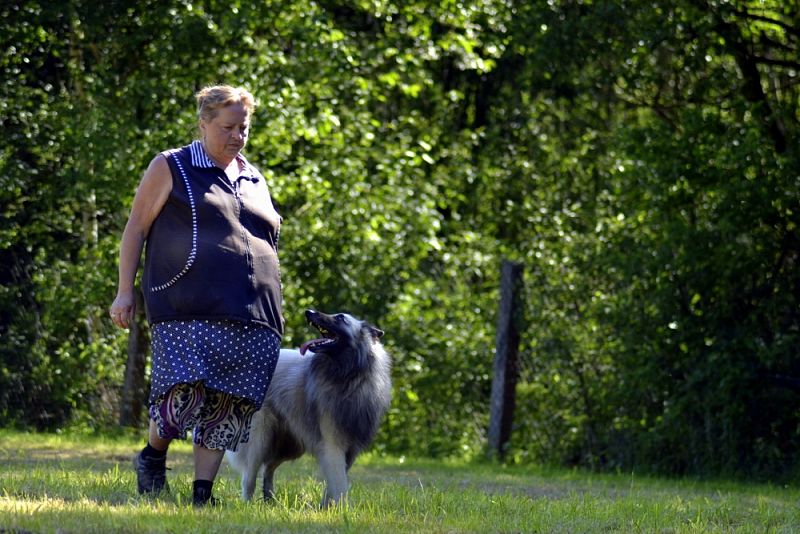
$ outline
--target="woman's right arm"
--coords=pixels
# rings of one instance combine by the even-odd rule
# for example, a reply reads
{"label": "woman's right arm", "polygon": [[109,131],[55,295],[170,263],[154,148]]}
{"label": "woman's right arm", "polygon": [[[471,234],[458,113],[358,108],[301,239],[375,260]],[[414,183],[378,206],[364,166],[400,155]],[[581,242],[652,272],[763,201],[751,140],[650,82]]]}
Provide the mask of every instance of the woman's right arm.
{"label": "woman's right arm", "polygon": [[141,181],[134,198],[130,215],[123,233],[120,246],[118,289],[116,297],[110,309],[112,321],[121,328],[127,328],[134,318],[135,310],[134,284],[143,246],[152,224],[166,203],[172,188],[172,180],[170,168],[164,156],[158,155],[152,160]]}

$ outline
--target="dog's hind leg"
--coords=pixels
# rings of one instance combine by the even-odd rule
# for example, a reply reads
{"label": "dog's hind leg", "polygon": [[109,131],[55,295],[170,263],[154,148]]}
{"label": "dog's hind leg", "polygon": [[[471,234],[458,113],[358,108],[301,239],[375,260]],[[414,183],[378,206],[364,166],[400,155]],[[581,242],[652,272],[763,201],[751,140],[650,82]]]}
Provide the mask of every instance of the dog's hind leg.
{"label": "dog's hind leg", "polygon": [[259,465],[252,462],[245,466],[241,473],[241,496],[243,501],[251,501],[255,490],[256,481],[258,480]]}
{"label": "dog's hind leg", "polygon": [[345,452],[340,448],[326,443],[318,453],[318,460],[321,471],[326,483],[325,491],[323,496],[322,507],[326,507],[332,504],[337,504],[343,501],[346,497],[348,489],[347,467],[346,463]]}
{"label": "dog's hind leg", "polygon": [[280,464],[278,463],[272,463],[265,466],[263,477],[263,497],[265,502],[271,501],[275,497],[274,490],[274,475],[275,471]]}

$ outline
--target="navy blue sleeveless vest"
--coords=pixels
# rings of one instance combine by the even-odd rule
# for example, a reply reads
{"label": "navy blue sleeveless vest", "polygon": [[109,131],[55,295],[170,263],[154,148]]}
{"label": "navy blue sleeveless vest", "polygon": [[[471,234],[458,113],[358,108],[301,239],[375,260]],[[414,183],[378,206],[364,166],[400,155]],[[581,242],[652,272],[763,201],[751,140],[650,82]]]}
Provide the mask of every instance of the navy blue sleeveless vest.
{"label": "navy blue sleeveless vest", "polygon": [[211,163],[200,142],[196,141],[189,146],[164,152],[172,174],[172,190],[162,210],[153,223],[147,237],[142,281],[148,321],[154,323],[172,320],[206,319],[251,322],[267,326],[282,336],[284,329],[282,310],[282,295],[277,251],[281,218],[274,207],[264,178],[243,156],[239,156],[244,168],[236,182],[232,182],[223,170]]}

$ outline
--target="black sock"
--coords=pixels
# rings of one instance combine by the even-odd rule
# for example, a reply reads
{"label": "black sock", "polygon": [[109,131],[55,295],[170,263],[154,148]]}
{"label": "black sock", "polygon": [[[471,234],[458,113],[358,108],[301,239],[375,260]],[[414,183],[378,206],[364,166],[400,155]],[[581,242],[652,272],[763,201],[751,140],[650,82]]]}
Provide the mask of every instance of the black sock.
{"label": "black sock", "polygon": [[164,450],[159,450],[152,447],[149,442],[148,442],[144,449],[143,449],[141,453],[143,457],[154,459],[160,459],[165,457],[168,451]]}
{"label": "black sock", "polygon": [[198,505],[202,505],[206,503],[211,499],[212,493],[213,481],[207,480],[195,480],[193,483],[193,504]]}

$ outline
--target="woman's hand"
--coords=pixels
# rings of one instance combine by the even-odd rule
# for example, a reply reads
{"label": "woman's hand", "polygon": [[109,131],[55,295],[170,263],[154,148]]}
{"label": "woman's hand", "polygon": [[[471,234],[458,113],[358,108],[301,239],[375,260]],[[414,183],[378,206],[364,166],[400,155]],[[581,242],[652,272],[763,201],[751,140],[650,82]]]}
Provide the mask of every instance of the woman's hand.
{"label": "woman's hand", "polygon": [[136,311],[136,304],[133,294],[127,293],[118,293],[110,308],[110,315],[113,323],[118,327],[127,329],[132,322]]}

